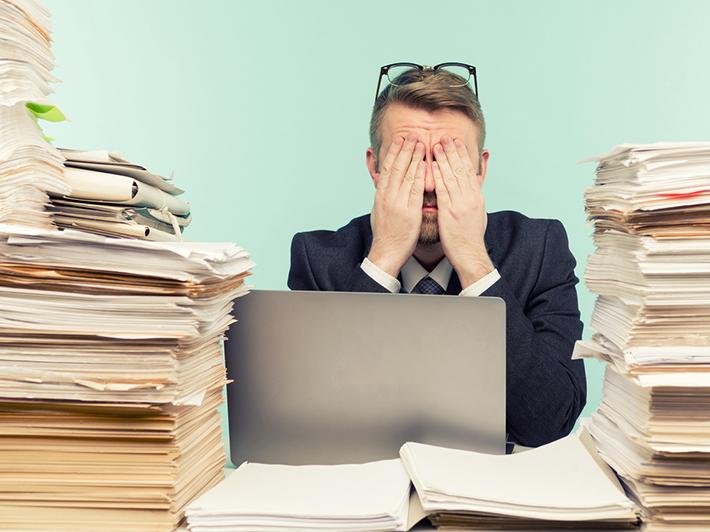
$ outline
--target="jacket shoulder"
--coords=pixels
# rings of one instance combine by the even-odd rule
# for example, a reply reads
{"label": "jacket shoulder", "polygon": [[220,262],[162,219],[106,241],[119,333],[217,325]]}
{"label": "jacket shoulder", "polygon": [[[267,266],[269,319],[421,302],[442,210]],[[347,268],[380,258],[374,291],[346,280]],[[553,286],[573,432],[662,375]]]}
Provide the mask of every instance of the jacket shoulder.
{"label": "jacket shoulder", "polygon": [[321,229],[314,231],[305,231],[297,233],[293,237],[294,241],[301,241],[304,246],[310,251],[325,251],[330,249],[341,250],[344,248],[356,247],[364,248],[367,244],[368,248],[372,237],[372,231],[370,228],[370,214],[352,219],[349,223],[334,231]]}
{"label": "jacket shoulder", "polygon": [[560,221],[555,219],[531,218],[521,213],[514,211],[502,211],[489,214],[485,240],[495,264],[507,260],[519,265],[541,263],[545,258],[550,259],[563,256],[568,261],[569,250],[567,237],[564,227]]}
{"label": "jacket shoulder", "polygon": [[516,211],[499,211],[488,214],[488,225],[497,232],[507,232],[513,234],[521,232],[544,235],[553,226],[557,225],[561,226],[561,222],[555,219],[541,218],[532,218]]}
{"label": "jacket shoulder", "polygon": [[536,218],[531,218],[519,212],[513,211],[501,211],[488,214],[488,225],[486,233],[486,245],[498,247],[502,246],[507,247],[512,244],[519,245],[528,245],[536,247],[549,240],[552,244],[561,243],[567,244],[567,239],[564,227],[558,219]]}
{"label": "jacket shoulder", "polygon": [[366,214],[353,219],[346,225],[334,231],[321,230],[296,233],[291,244],[292,257],[296,254],[301,254],[307,258],[316,275],[339,276],[335,271],[349,271],[366,257],[372,243],[372,230],[370,226],[370,215]]}
{"label": "jacket shoulder", "polygon": [[369,251],[372,238],[370,226],[370,214],[353,219],[346,225],[337,230],[318,230],[297,233],[293,238],[291,246],[291,268],[289,274],[288,286],[292,289],[323,290],[349,290],[351,277]]}

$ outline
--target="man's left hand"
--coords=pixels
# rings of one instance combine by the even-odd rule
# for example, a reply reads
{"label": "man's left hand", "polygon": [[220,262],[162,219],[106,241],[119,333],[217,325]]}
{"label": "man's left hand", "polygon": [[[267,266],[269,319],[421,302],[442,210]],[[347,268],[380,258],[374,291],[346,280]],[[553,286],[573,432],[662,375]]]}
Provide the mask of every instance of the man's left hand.
{"label": "man's left hand", "polygon": [[458,274],[462,287],[468,287],[495,269],[488,255],[484,241],[484,236],[487,224],[487,215],[477,170],[471,159],[464,143],[459,139],[444,136],[440,142],[434,146],[434,159],[432,170],[435,181],[438,210],[438,228],[443,251]]}

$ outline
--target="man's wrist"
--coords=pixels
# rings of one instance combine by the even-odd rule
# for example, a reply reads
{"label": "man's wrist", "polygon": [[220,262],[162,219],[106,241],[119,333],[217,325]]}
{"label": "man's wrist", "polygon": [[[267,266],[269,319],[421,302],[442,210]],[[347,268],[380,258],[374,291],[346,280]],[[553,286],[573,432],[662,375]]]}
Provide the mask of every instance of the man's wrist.
{"label": "man's wrist", "polygon": [[494,270],[475,282],[464,287],[459,294],[460,296],[471,297],[476,297],[481,295],[485,292],[501,279],[500,274],[496,268]]}
{"label": "man's wrist", "polygon": [[366,257],[361,264],[361,268],[371,279],[391,293],[399,293],[401,289],[401,284],[399,280],[383,271]]}
{"label": "man's wrist", "polygon": [[495,267],[486,252],[479,252],[474,255],[470,255],[468,259],[464,258],[452,265],[456,271],[462,287],[470,286],[495,270]]}
{"label": "man's wrist", "polygon": [[397,278],[401,269],[403,264],[400,264],[396,261],[394,261],[386,255],[378,252],[377,250],[371,249],[370,253],[368,254],[367,259],[381,270],[392,277]]}
{"label": "man's wrist", "polygon": [[490,273],[495,269],[491,264],[490,267],[475,267],[468,270],[461,271],[457,270],[457,273],[462,286],[466,287],[471,285],[483,278]]}

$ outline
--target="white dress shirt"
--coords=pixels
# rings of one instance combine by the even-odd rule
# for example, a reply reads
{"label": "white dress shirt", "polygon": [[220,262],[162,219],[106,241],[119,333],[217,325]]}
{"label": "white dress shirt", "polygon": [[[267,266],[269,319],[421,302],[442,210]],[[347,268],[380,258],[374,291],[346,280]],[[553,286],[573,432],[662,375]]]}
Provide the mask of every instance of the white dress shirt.
{"label": "white dress shirt", "polygon": [[[409,294],[421,280],[428,276],[446,291],[448,287],[453,268],[445,256],[430,273],[417,261],[415,257],[411,256],[401,269],[402,283],[397,279],[393,277],[365,258],[361,265],[362,270],[376,282],[392,293],[399,293],[402,288]],[[462,290],[458,295],[462,296],[479,296],[501,278],[498,270],[495,269],[485,276]]]}

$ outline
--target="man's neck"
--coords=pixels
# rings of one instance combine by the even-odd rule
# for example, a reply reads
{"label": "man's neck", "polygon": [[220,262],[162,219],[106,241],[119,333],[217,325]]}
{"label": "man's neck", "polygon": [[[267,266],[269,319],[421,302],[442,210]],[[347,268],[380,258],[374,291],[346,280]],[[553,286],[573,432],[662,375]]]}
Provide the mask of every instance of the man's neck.
{"label": "man's neck", "polygon": [[428,245],[418,244],[413,255],[421,265],[430,273],[444,257],[444,253],[440,243]]}

